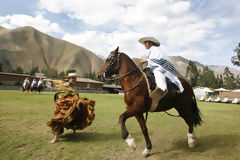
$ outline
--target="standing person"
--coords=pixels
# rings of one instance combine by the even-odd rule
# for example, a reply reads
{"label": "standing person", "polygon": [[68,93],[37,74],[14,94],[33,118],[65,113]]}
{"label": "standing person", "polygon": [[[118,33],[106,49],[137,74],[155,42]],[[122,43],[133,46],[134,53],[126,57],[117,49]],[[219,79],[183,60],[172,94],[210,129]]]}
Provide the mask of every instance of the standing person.
{"label": "standing person", "polygon": [[28,77],[26,77],[23,83],[23,87],[24,91],[26,89],[26,85],[30,82],[29,81]]}
{"label": "standing person", "polygon": [[181,83],[178,78],[176,70],[168,57],[161,53],[160,48],[159,50],[160,43],[156,38],[152,37],[144,37],[140,39],[139,38],[139,42],[145,46],[146,50],[146,55],[142,61],[140,63],[142,64],[147,63],[147,67],[151,68],[155,77],[156,83],[156,84],[158,88],[153,91],[150,95],[150,97],[151,97],[157,93],[162,96],[158,96],[157,102],[166,95],[168,91],[167,88],[166,78],[168,78],[171,82],[177,86],[181,93],[183,92],[184,88],[183,88]]}
{"label": "standing person", "polygon": [[56,80],[47,79],[43,79],[44,82],[51,82],[54,87],[59,87],[56,94],[55,93],[56,109],[54,112],[54,118],[50,121],[48,122],[48,126],[50,126],[52,130],[52,133],[56,136],[50,142],[50,143],[54,143],[58,141],[59,137],[59,135],[63,133],[64,132],[64,128],[71,129],[75,132],[77,129],[81,130],[90,125],[94,119],[95,116],[94,111],[95,101],[91,100],[89,100],[86,98],[81,98],[80,99],[79,94],[75,88],[74,89],[74,85],[76,82],[76,77],[77,79],[76,73],[69,73],[67,82]]}

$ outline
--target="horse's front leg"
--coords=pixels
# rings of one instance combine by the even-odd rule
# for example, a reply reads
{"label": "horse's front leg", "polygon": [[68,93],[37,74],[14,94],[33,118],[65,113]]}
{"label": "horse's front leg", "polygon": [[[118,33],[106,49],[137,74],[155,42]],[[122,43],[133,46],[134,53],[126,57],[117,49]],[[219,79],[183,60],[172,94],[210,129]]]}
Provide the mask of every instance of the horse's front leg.
{"label": "horse's front leg", "polygon": [[133,150],[137,149],[136,148],[136,143],[133,137],[128,133],[125,123],[126,119],[133,116],[133,113],[128,110],[127,111],[120,115],[119,120],[119,122],[121,126],[121,131],[122,137]]}
{"label": "horse's front leg", "polygon": [[139,114],[138,114],[135,116],[138,121],[140,126],[146,142],[146,147],[144,151],[142,152],[142,156],[146,157],[149,156],[149,152],[151,151],[152,147],[152,145],[148,134],[148,130],[145,123],[143,113]]}

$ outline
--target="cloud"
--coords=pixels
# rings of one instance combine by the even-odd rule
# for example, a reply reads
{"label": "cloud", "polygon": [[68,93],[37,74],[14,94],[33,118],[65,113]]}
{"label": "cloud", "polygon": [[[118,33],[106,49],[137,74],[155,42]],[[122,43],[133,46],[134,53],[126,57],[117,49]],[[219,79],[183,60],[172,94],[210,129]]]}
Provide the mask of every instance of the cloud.
{"label": "cloud", "polygon": [[[104,53],[105,55],[111,51],[109,50],[116,46],[120,46],[124,52],[128,52],[131,57],[140,57],[144,48],[136,41],[143,36],[153,36],[160,40],[164,44],[165,50],[171,51],[177,48],[185,48],[180,53],[184,56],[191,56],[192,49],[187,49],[194,43],[203,41],[210,35],[211,35],[216,26],[216,23],[227,24],[226,19],[220,19],[216,20],[211,18],[203,19],[191,11],[191,1],[183,1],[151,0],[146,1],[144,0],[102,0],[100,4],[98,0],[86,1],[82,1],[74,0],[70,2],[63,0],[40,0],[39,3],[40,8],[56,14],[65,14],[73,19],[82,21],[87,28],[83,29],[75,34],[64,34],[63,39],[87,48],[96,53]],[[202,56],[207,53],[197,50],[196,46],[195,49],[196,56]]]}
{"label": "cloud", "polygon": [[[83,46],[87,49],[99,55],[103,55],[107,56],[107,55],[118,46],[120,47],[120,51],[124,52],[130,56],[137,57],[142,56],[138,54],[140,52],[136,52],[136,48],[141,48],[139,43],[138,45],[137,41],[139,37],[140,37],[138,33],[131,32],[127,32],[123,33],[117,32],[110,33],[91,31],[85,31],[87,32],[76,34],[65,34],[63,37],[64,40],[71,42],[78,45]],[[140,54],[143,54],[142,50]],[[140,50],[141,49],[137,50],[140,51]]]}
{"label": "cloud", "polygon": [[63,33],[63,31],[57,23],[53,23],[46,19],[41,15],[38,15],[34,17],[26,15],[20,14],[12,14],[14,15],[9,15],[0,17],[0,25],[7,28],[12,29],[19,27],[27,26],[31,26],[45,33]]}

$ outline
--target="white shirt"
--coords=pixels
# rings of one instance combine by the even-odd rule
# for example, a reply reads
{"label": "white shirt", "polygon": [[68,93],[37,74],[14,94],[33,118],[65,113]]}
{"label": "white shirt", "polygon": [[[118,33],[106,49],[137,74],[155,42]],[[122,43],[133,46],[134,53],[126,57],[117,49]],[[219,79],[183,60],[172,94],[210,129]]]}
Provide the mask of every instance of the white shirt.
{"label": "white shirt", "polygon": [[[183,92],[184,88],[182,87],[181,83],[178,78],[176,71],[170,59],[165,54],[161,53],[160,48],[155,46],[153,46],[149,49],[147,49],[147,53],[145,59],[146,61],[147,59],[148,63],[147,67],[149,67],[153,70],[157,68],[161,73],[162,74],[166,77],[168,77],[170,81],[176,85],[177,85],[181,92]],[[155,77],[159,75],[154,73]]]}
{"label": "white shirt", "polygon": [[38,86],[44,81],[40,80],[38,82]]}

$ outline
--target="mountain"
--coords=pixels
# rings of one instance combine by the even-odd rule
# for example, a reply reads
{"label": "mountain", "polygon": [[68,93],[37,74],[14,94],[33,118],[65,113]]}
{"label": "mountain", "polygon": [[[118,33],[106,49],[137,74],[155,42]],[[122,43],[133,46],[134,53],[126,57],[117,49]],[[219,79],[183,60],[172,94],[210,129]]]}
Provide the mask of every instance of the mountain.
{"label": "mountain", "polygon": [[[85,73],[95,72],[96,74],[100,69],[105,61],[92,52],[80,46],[70,43],[66,41],[55,38],[41,32],[33,28],[28,26],[11,30],[4,28],[0,26],[0,61],[3,65],[3,71],[9,71],[18,67],[21,66],[25,72],[29,72],[32,68],[38,66],[40,71],[44,69],[50,69],[50,68],[58,70],[58,72],[65,71],[69,69],[73,69],[77,70],[78,75],[82,76]],[[185,76],[187,67],[189,62],[190,61],[180,56],[169,56],[180,76]],[[225,66],[218,66],[208,65],[209,68],[214,71],[215,75],[219,74],[223,74]],[[240,70],[229,67],[230,70],[235,76],[240,74]],[[195,62],[199,70],[203,70],[204,65],[196,61]],[[134,58],[135,63],[139,64],[140,59]]]}
{"label": "mountain", "polygon": [[78,75],[82,75],[85,73],[94,72],[98,72],[100,68],[103,65],[104,61],[92,52],[80,46],[52,37],[37,30],[32,27],[27,26],[25,27],[19,28],[12,30],[8,30],[2,27],[0,29],[0,61],[3,65],[3,70],[8,71],[12,69],[16,69],[18,66],[22,67],[25,72],[29,72],[32,68],[38,66],[39,70],[43,70],[52,68],[58,70],[59,72],[68,70],[69,69],[73,69],[77,70]]}

